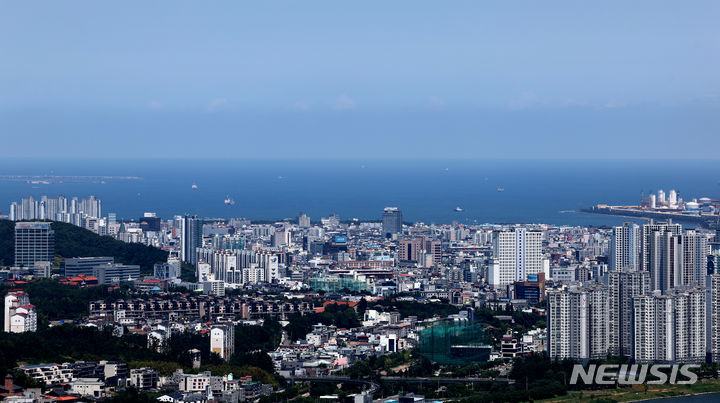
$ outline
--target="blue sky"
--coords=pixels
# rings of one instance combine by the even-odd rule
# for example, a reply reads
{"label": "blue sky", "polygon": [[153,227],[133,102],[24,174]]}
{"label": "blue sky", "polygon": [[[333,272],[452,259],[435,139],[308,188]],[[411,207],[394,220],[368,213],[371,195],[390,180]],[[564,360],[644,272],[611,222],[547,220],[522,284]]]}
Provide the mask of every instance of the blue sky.
{"label": "blue sky", "polygon": [[342,1],[218,1],[214,2],[146,1],[0,2],[0,157],[82,156],[271,157],[526,158],[588,157],[599,158],[717,158],[720,140],[720,3],[716,1],[608,1],[591,3],[572,1],[432,1]]}

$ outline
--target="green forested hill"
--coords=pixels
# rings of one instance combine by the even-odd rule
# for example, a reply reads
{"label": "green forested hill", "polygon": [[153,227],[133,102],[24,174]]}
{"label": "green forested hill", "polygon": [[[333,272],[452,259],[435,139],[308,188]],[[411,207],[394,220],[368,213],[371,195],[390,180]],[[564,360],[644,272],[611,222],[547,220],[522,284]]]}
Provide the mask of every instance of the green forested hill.
{"label": "green forested hill", "polygon": [[[167,260],[168,253],[160,249],[139,244],[132,244],[123,242],[108,236],[100,236],[88,230],[70,224],[59,222],[53,222],[52,227],[55,232],[55,255],[64,258],[98,256],[113,256],[118,263],[140,265],[143,273],[147,274],[151,273],[153,264],[163,262]],[[14,222],[0,219],[0,265],[14,265]]]}

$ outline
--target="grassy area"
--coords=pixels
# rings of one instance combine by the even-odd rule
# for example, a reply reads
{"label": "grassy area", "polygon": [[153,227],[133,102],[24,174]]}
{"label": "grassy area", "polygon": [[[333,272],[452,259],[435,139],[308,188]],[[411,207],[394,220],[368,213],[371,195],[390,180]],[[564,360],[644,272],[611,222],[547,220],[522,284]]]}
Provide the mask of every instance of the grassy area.
{"label": "grassy area", "polygon": [[720,380],[716,379],[701,379],[696,384],[690,385],[647,385],[647,391],[644,385],[639,385],[632,387],[625,387],[616,389],[602,390],[570,391],[564,396],[543,400],[546,402],[558,402],[571,403],[592,401],[605,402],[626,402],[669,397],[706,393],[716,393],[720,392]]}

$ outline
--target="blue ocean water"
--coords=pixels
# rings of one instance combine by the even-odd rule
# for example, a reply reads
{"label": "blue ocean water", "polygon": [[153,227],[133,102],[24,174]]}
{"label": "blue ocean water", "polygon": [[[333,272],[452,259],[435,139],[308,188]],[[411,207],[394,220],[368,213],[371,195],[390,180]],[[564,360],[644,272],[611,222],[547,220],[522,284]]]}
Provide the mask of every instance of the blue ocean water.
{"label": "blue ocean water", "polygon": [[[0,175],[138,175],[142,180],[110,180],[105,183],[61,183],[42,185],[17,182],[0,181],[0,211],[6,214],[10,203],[28,195],[97,196],[103,200],[104,213],[115,212],[119,218],[137,218],[147,211],[155,212],[163,218],[186,213],[197,214],[202,217],[245,217],[258,220],[273,220],[296,216],[302,210],[316,220],[335,212],[343,218],[379,219],[384,206],[399,206],[406,221],[422,221],[428,223],[543,223],[561,225],[609,225],[622,222],[622,218],[567,212],[599,203],[620,204],[637,204],[643,191],[676,189],[682,198],[720,197],[720,163],[715,160],[423,160],[251,160],[244,159],[188,160],[162,158],[157,160],[89,159],[0,160]],[[228,196],[236,201],[229,207],[223,201]],[[459,213],[454,211],[458,205],[465,210]]]}

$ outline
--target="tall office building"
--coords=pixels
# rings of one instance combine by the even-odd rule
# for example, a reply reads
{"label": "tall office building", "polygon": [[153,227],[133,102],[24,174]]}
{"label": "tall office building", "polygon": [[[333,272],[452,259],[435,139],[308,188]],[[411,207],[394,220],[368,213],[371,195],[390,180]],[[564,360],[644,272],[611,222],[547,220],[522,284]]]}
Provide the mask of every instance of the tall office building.
{"label": "tall office building", "polygon": [[423,249],[423,238],[414,238],[412,239],[401,239],[398,243],[398,261],[403,262],[418,262],[419,257],[420,253]]}
{"label": "tall office building", "polygon": [[609,306],[609,335],[610,351],[612,355],[619,355],[632,356],[632,351],[633,296],[646,294],[650,292],[650,276],[648,272],[644,271],[624,271],[614,270],[608,272]]}
{"label": "tall office building", "polygon": [[181,224],[181,259],[186,262],[195,265],[197,264],[197,248],[201,246],[202,236],[202,227],[200,221],[196,215],[192,216],[186,214],[183,218]]}
{"label": "tall office building", "polygon": [[548,306],[548,346],[550,358],[565,358],[581,360],[586,359],[605,358],[609,350],[609,297],[607,288],[597,285],[574,289],[549,291],[547,296]]}
{"label": "tall office building", "polygon": [[497,265],[498,272],[495,276],[499,284],[490,284],[495,287],[509,285],[516,281],[526,281],[528,275],[537,274],[543,270],[542,259],[542,232],[529,230],[522,228],[517,228],[513,230],[495,231],[493,234],[493,256]]}
{"label": "tall office building", "polygon": [[383,212],[382,219],[382,229],[384,237],[390,237],[395,234],[402,233],[402,221],[403,223],[402,213],[400,209],[396,207],[386,207]]}
{"label": "tall office building", "polygon": [[633,298],[634,311],[633,316],[633,359],[637,362],[661,362],[670,363],[693,362],[704,362],[706,354],[706,294],[704,288],[691,288],[683,290],[676,289],[664,295],[655,294],[637,296]]}
{"label": "tall office building", "polygon": [[611,245],[610,266],[610,270],[635,270],[639,269],[640,250],[640,226],[634,223],[627,222],[620,226],[613,227],[613,233]]}
{"label": "tall office building", "polygon": [[49,222],[17,222],[15,225],[15,266],[30,267],[34,267],[36,262],[53,262],[54,258],[54,233]]}
{"label": "tall office building", "polygon": [[711,361],[715,363],[720,363],[720,274],[712,274],[706,277],[706,316],[707,352],[710,353]]}

